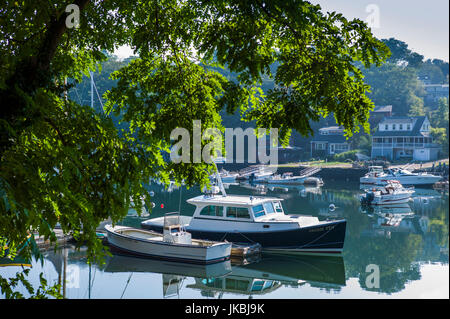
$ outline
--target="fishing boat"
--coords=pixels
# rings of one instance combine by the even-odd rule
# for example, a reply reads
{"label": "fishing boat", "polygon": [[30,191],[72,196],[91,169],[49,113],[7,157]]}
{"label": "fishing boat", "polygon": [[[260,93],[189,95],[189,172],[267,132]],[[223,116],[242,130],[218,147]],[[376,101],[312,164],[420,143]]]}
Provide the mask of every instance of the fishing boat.
{"label": "fishing boat", "polygon": [[390,180],[395,180],[399,181],[403,185],[419,185],[423,186],[428,185],[432,185],[441,180],[443,177],[425,173],[413,173],[403,168],[395,168],[389,169],[385,173],[382,166],[370,166],[369,171],[366,175],[360,178],[360,184],[382,185],[386,185]]}
{"label": "fishing boat", "polygon": [[[211,186],[210,193],[187,199],[188,203],[195,206],[194,216],[180,216],[180,223],[191,234],[193,238],[233,242],[260,243],[263,251],[272,252],[311,254],[339,254],[343,250],[346,226],[346,220],[334,220],[320,221],[317,217],[301,215],[286,215],[281,203],[282,199],[275,197],[227,195],[219,177],[219,186]],[[161,233],[164,227],[164,218],[156,217],[142,222],[140,227]]]}
{"label": "fishing boat", "polygon": [[204,240],[192,239],[191,234],[185,231],[183,227],[179,224],[179,215],[175,214],[169,214],[164,217],[163,234],[125,226],[118,226],[106,225],[107,238],[110,245],[119,250],[135,255],[145,257],[156,258],[171,261],[205,264],[221,262],[230,258],[232,244],[225,242],[219,242]]}
{"label": "fishing boat", "polygon": [[398,181],[392,180],[386,180],[386,186],[379,188],[374,188],[370,190],[365,190],[365,194],[361,195],[360,200],[362,204],[369,205],[388,205],[406,203],[410,201],[411,197],[414,192],[414,188],[404,188]]}

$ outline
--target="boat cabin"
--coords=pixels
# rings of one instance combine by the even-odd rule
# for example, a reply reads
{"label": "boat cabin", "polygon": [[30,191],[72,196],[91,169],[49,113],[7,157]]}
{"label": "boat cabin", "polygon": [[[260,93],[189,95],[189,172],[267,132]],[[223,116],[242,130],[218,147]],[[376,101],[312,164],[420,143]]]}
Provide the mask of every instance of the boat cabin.
{"label": "boat cabin", "polygon": [[196,206],[193,218],[204,218],[221,220],[244,221],[252,221],[273,220],[277,219],[276,217],[284,216],[284,212],[281,203],[282,199],[266,197],[265,198],[250,196],[245,196],[229,195],[225,197],[223,196],[209,196],[203,195],[188,200],[187,202]]}
{"label": "boat cabin", "polygon": [[369,170],[367,174],[365,175],[368,176],[379,177],[385,175],[384,170],[382,166],[369,166]]}

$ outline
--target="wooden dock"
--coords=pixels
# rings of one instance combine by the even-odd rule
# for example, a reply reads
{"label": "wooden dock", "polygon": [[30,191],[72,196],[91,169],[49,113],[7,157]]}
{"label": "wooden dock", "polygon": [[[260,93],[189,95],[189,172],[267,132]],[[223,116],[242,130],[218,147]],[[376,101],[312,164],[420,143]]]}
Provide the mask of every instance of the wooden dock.
{"label": "wooden dock", "polygon": [[45,240],[43,236],[39,236],[39,234],[35,233],[34,236],[35,241],[38,248],[43,249],[49,249],[53,247],[57,244],[61,246],[63,246],[73,239],[73,237],[69,235],[64,234],[62,230],[60,229],[55,229],[53,230],[56,236],[56,242],[51,242],[50,239]]}

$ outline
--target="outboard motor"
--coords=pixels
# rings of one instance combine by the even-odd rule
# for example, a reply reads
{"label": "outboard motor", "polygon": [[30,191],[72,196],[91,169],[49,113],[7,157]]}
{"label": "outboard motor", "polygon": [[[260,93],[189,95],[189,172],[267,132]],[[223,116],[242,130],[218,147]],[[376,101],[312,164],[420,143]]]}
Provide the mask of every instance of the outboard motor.
{"label": "outboard motor", "polygon": [[367,193],[366,196],[362,197],[361,199],[361,203],[366,205],[370,205],[371,203],[374,199],[374,194],[372,193]]}

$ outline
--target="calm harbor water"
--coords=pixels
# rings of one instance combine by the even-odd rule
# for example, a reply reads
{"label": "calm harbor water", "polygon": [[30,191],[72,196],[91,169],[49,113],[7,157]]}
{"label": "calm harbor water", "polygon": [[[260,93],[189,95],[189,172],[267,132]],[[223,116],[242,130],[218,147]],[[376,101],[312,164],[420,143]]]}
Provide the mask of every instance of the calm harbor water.
{"label": "calm harbor water", "polygon": [[[70,247],[56,251],[46,251],[43,265],[38,261],[32,263],[29,277],[33,285],[38,286],[40,272],[51,284],[66,279],[62,292],[68,298],[197,298],[359,298],[449,298],[449,243],[449,197],[432,189],[416,189],[412,202],[406,205],[376,209],[362,209],[358,197],[362,192],[358,184],[343,183],[339,184],[330,182],[319,188],[299,186],[293,188],[241,185],[229,185],[226,191],[230,194],[246,194],[275,196],[283,199],[284,211],[290,214],[303,214],[316,216],[320,219],[344,218],[348,221],[344,251],[341,257],[315,257],[263,254],[259,260],[232,261],[206,266],[199,266],[115,255],[107,258],[105,266],[87,265],[84,248],[78,251]],[[158,185],[150,185],[151,189],[155,192],[152,216],[161,216],[167,212],[181,210],[183,215],[193,215],[194,206],[187,204],[185,200],[200,194],[199,188],[171,188],[164,190]],[[140,222],[148,218],[129,215],[121,224],[140,227]],[[22,267],[16,266],[0,267],[1,276],[13,276]],[[335,208],[330,210],[330,204],[334,204]]]}

